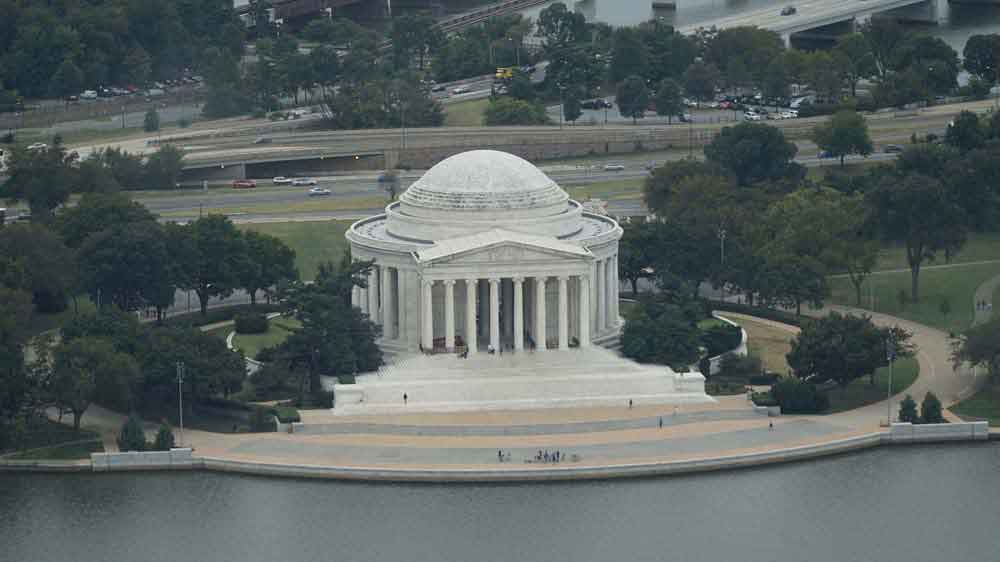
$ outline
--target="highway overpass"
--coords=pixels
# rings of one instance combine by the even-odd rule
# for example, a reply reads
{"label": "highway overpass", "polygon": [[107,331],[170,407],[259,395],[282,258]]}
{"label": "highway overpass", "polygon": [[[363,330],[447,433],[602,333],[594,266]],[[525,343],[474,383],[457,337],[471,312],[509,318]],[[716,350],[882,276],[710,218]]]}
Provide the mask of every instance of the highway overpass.
{"label": "highway overpass", "polygon": [[795,8],[795,14],[782,15],[782,7],[773,6],[707,21],[692,25],[679,27],[678,31],[685,34],[693,34],[699,29],[722,29],[736,27],[753,26],[774,31],[780,34],[787,46],[795,34],[814,32],[837,26],[850,26],[867,21],[875,14],[887,14],[911,21],[936,22],[940,20],[946,7],[946,0],[813,0],[797,1],[791,0],[787,5]]}

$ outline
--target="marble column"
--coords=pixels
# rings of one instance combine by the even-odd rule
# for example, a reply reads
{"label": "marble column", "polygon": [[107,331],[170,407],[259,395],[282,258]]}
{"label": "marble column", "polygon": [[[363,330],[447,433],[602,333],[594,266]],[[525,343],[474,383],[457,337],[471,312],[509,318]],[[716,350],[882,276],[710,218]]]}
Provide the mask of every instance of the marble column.
{"label": "marble column", "polygon": [[501,279],[500,288],[501,286],[502,322],[502,340],[506,340],[513,337],[513,283],[508,279]]}
{"label": "marble column", "polygon": [[477,302],[476,297],[478,289],[478,279],[466,279],[465,283],[466,291],[466,313],[465,318],[466,322],[465,333],[465,342],[469,353],[472,354],[476,353],[478,344],[476,328],[476,306]]}
{"label": "marble column", "polygon": [[477,290],[479,294],[479,310],[478,314],[480,319],[479,326],[479,333],[484,341],[488,341],[489,337],[489,286],[486,279],[482,279],[477,282]]}
{"label": "marble column", "polygon": [[407,292],[407,285],[408,273],[404,270],[397,269],[397,320],[398,329],[397,338],[404,343],[410,343],[410,333],[408,323],[407,307],[409,302]]}
{"label": "marble column", "polygon": [[603,332],[606,325],[606,308],[607,296],[606,281],[607,277],[606,272],[606,260],[597,261],[597,275],[596,284],[598,288],[597,295],[597,333]]}
{"label": "marble column", "polygon": [[608,258],[606,261],[606,268],[605,273],[606,277],[605,282],[606,295],[605,304],[606,313],[605,327],[610,328],[614,325],[613,310],[613,303],[616,293],[613,286],[613,258]]}
{"label": "marble column", "polygon": [[546,303],[545,299],[546,285],[546,278],[542,277],[536,277],[535,280],[535,331],[536,349],[540,351],[546,349]]}
{"label": "marble column", "polygon": [[360,288],[354,284],[352,287],[351,299],[351,303],[352,307],[360,307]]}
{"label": "marble column", "polygon": [[445,347],[448,352],[454,351],[455,345],[455,319],[454,292],[455,280],[444,280],[445,290]]}
{"label": "marble column", "polygon": [[592,334],[597,334],[599,330],[598,327],[598,315],[596,310],[598,299],[597,272],[598,274],[597,262],[596,260],[591,263],[589,281],[591,293],[590,298],[590,315],[591,323],[590,330]]}
{"label": "marble column", "polygon": [[498,353],[500,349],[499,303],[499,291],[500,279],[492,278],[489,281],[489,316],[490,344]]}
{"label": "marble column", "polygon": [[567,284],[568,278],[565,276],[559,276],[558,281],[558,348],[563,350],[568,349],[568,331],[569,326],[568,311],[568,289]]}
{"label": "marble column", "polygon": [[378,267],[373,265],[368,278],[368,286],[367,290],[368,296],[368,303],[367,312],[373,322],[380,323],[380,319],[378,316]]}
{"label": "marble column", "polygon": [[613,298],[612,303],[613,317],[612,324],[617,326],[619,318],[619,307],[620,287],[619,264],[619,258],[617,253],[616,253],[613,260],[613,277],[614,281],[613,286]]}
{"label": "marble column", "polygon": [[590,285],[588,275],[581,275],[579,278],[579,304],[578,308],[579,320],[578,319],[580,347],[590,347]]}
{"label": "marble column", "polygon": [[381,279],[380,288],[382,296],[382,313],[383,335],[384,339],[395,339],[395,331],[393,319],[393,305],[392,276],[390,267],[381,267]]}
{"label": "marble column", "polygon": [[513,277],[513,306],[514,322],[513,326],[514,334],[514,348],[517,352],[524,349],[524,306],[523,283],[524,279],[520,277]]}
{"label": "marble column", "polygon": [[421,344],[424,352],[429,352],[433,350],[433,304],[432,293],[433,281],[425,279],[422,282],[422,314],[423,324],[421,332]]}

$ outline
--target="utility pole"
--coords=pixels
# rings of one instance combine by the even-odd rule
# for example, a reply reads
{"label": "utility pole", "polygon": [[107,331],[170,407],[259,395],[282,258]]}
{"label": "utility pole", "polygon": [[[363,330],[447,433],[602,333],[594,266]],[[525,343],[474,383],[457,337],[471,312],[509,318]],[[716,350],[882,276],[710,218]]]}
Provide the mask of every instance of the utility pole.
{"label": "utility pole", "polygon": [[183,394],[182,387],[184,379],[185,369],[185,364],[179,360],[175,365],[176,371],[176,378],[178,386],[179,410],[180,445],[183,447],[184,442],[183,415]]}

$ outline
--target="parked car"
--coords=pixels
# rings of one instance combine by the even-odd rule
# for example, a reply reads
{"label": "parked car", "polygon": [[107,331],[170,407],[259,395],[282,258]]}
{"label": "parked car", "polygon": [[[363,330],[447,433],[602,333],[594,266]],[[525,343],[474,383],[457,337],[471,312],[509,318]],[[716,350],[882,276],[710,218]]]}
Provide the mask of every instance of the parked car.
{"label": "parked car", "polygon": [[86,90],[79,95],[79,98],[83,100],[95,100],[99,97],[95,90]]}
{"label": "parked car", "polygon": [[456,95],[463,94],[470,92],[470,88],[467,86],[458,86],[451,91],[452,95]]}
{"label": "parked car", "polygon": [[283,176],[273,177],[272,183],[276,185],[291,184],[293,180],[289,178]]}
{"label": "parked car", "polygon": [[781,10],[780,15],[784,16],[788,16],[793,15],[797,13],[797,9],[793,6],[786,6]]}
{"label": "parked car", "polygon": [[431,91],[434,92],[443,92],[446,90],[446,86],[442,84],[439,84],[432,86]]}
{"label": "parked car", "polygon": [[237,179],[232,182],[232,188],[236,189],[255,188],[257,187],[256,181],[251,179]]}
{"label": "parked car", "polygon": [[291,183],[294,186],[313,186],[317,185],[317,181],[312,178],[294,178]]}
{"label": "parked car", "polygon": [[46,149],[48,145],[45,143],[34,143],[27,146],[27,150],[35,150]]}
{"label": "parked car", "polygon": [[824,150],[825,151],[820,151],[817,155],[818,160],[819,159],[823,159],[832,158],[834,157],[832,153],[828,151]]}
{"label": "parked car", "polygon": [[604,171],[623,171],[626,169],[624,165],[618,164],[606,164],[603,168]]}
{"label": "parked car", "polygon": [[749,121],[760,121],[762,117],[758,114],[753,112],[747,111],[749,112],[744,113],[744,118]]}
{"label": "parked car", "polygon": [[308,196],[328,196],[332,193],[329,189],[318,187],[312,187],[308,192]]}
{"label": "parked car", "polygon": [[885,153],[900,153],[904,151],[903,147],[899,145],[895,144],[889,144],[884,146],[883,151]]}

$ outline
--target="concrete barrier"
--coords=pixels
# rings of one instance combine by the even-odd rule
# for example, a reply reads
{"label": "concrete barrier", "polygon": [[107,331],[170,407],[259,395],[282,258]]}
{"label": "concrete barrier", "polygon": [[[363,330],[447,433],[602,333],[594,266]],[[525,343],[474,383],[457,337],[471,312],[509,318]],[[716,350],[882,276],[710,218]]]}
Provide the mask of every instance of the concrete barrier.
{"label": "concrete barrier", "polygon": [[888,434],[888,442],[893,444],[910,443],[926,443],[956,441],[985,441],[989,439],[989,430],[988,421],[974,422],[930,424],[893,423]]}
{"label": "concrete barrier", "polygon": [[105,453],[91,453],[91,464],[93,472],[131,471],[136,470],[165,470],[192,469],[195,465],[191,448],[175,448],[168,451],[157,451]]}

